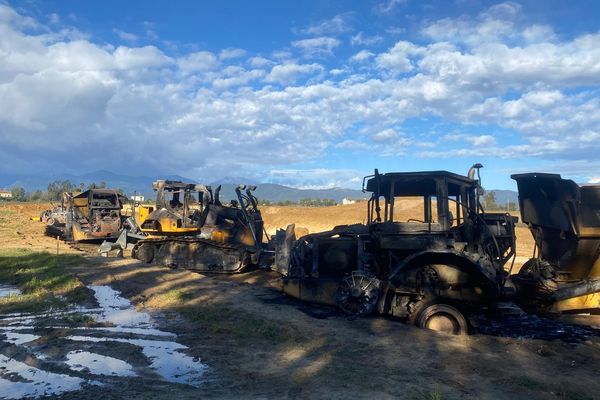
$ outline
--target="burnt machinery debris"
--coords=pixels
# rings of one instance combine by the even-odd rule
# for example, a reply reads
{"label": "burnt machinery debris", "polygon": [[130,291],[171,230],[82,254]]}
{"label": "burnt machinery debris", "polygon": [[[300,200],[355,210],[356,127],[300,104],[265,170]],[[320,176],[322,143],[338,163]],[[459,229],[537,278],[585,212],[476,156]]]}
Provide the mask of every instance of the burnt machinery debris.
{"label": "burnt machinery debris", "polygon": [[283,290],[286,294],[306,301],[337,306],[348,314],[359,316],[375,313],[391,315],[407,319],[418,326],[457,334],[468,332],[467,314],[512,294],[513,290],[504,267],[515,255],[515,224],[518,218],[502,213],[486,213],[478,199],[482,191],[478,180],[480,164],[475,164],[466,177],[445,171],[393,173],[381,174],[377,171],[363,180],[363,191],[372,193],[367,205],[367,224],[338,226],[329,231],[311,234],[295,239],[293,226],[277,233],[276,255],[274,268],[284,275]]}
{"label": "burnt machinery debris", "polygon": [[91,189],[79,194],[67,193],[64,194],[64,202],[66,210],[65,226],[63,232],[67,240],[71,240],[76,242],[85,241],[92,241],[110,239],[117,239],[124,228],[123,224],[124,218],[121,213],[122,205],[128,200],[116,190],[110,189]]}
{"label": "burnt machinery debris", "polygon": [[228,204],[221,203],[219,196],[220,186],[214,190],[209,186],[172,181],[156,181],[153,186],[157,192],[156,209],[147,216],[140,226],[149,237],[138,242],[133,249],[132,256],[147,263],[158,263],[166,266],[184,268],[199,271],[230,273],[239,272],[252,265],[258,265],[270,253],[263,244],[263,222],[256,198],[253,193],[256,187],[248,185],[240,185],[235,189],[237,200],[233,200]]}
{"label": "burnt machinery debris", "polygon": [[536,247],[531,259],[526,262],[518,273],[511,277],[519,289],[516,300],[526,310],[537,312],[564,313],[600,313],[600,185],[579,186],[571,180],[562,179],[559,174],[528,173],[510,176],[517,182],[522,221],[528,225],[535,241]]}

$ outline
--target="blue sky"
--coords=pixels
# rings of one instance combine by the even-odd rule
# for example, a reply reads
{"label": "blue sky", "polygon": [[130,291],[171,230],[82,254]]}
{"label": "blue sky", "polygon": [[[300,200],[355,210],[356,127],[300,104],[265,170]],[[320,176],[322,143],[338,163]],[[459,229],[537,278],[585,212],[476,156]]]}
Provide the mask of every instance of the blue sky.
{"label": "blue sky", "polygon": [[382,0],[372,1],[222,1],[218,2],[80,1],[0,1],[0,156],[5,161],[0,172],[31,174],[40,171],[82,173],[100,169],[133,174],[178,174],[205,182],[231,175],[301,187],[359,186],[361,177],[373,171],[446,170],[463,173],[475,162],[484,163],[484,184],[489,188],[515,188],[508,175],[528,171],[556,172],[580,182],[600,182],[600,2],[532,1],[511,2]]}

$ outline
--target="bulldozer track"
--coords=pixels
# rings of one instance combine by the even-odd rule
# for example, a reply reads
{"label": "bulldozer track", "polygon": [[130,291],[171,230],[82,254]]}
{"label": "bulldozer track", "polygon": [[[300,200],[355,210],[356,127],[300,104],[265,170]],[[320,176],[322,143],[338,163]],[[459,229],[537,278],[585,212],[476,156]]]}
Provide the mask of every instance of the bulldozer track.
{"label": "bulldozer track", "polygon": [[[249,253],[244,245],[234,245],[196,237],[173,237],[169,238],[153,238],[145,239],[137,243],[133,250],[133,256],[143,261],[149,262],[136,255],[142,246],[149,245],[153,247],[153,262],[174,268],[180,268],[198,272],[222,273],[227,274],[241,272],[248,264]],[[169,245],[170,249],[165,247]]]}

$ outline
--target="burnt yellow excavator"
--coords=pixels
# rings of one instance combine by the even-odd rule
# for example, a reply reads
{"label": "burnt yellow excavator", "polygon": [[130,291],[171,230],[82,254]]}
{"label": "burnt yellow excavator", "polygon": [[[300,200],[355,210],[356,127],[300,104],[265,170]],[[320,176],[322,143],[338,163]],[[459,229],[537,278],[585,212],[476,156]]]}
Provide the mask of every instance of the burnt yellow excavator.
{"label": "burnt yellow excavator", "polygon": [[536,312],[543,312],[567,314],[581,313],[600,314],[600,185],[589,185],[581,186],[556,174],[528,173],[510,176],[517,181],[522,221],[528,225],[536,244],[535,253],[511,279],[517,286],[517,301],[523,308]]}
{"label": "burnt yellow excavator", "polygon": [[[166,180],[154,182],[153,187],[157,192],[156,208],[149,213],[140,224],[140,228],[147,238],[137,242],[132,251],[132,256],[147,263],[156,263],[175,268],[183,268],[197,271],[231,273],[239,272],[252,265],[258,265],[263,255],[268,252],[263,247],[263,222],[254,192],[257,187],[248,185],[239,185],[235,190],[237,200],[232,200],[227,204],[222,204],[219,198],[220,186],[213,191],[210,186]],[[140,209],[140,214],[144,216],[144,211]]]}

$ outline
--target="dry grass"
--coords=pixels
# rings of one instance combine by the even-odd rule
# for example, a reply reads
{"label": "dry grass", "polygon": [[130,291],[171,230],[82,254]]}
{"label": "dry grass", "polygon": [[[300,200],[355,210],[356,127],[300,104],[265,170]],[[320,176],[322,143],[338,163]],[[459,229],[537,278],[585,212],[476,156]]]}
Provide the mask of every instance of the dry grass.
{"label": "dry grass", "polygon": [[[274,234],[277,228],[285,228],[288,224],[295,223],[297,228],[302,227],[312,233],[328,230],[338,225],[366,223],[367,203],[363,201],[351,205],[322,207],[278,206],[263,206],[261,209],[266,229],[269,234]],[[48,203],[0,203],[0,249],[8,249],[27,248],[31,250],[40,251],[56,252],[56,239],[44,235],[45,227],[43,223],[30,221],[30,218],[39,216],[40,212],[50,207]],[[517,226],[517,255],[516,268],[522,265],[533,253],[534,241],[527,227],[523,226]],[[408,219],[417,217],[422,214],[420,201],[408,200],[405,207],[397,215],[398,220],[404,221]],[[60,249],[61,253],[75,253],[76,251],[63,244]]]}
{"label": "dry grass", "polygon": [[[278,228],[284,228],[289,224],[294,223],[298,227],[303,227],[311,233],[329,230],[338,225],[366,223],[367,203],[363,201],[356,204],[325,207],[273,206],[263,206],[261,209],[266,229],[269,234],[274,234]],[[534,246],[533,238],[528,228],[524,226],[517,226],[516,232],[517,236],[517,259],[515,263],[516,270],[532,255]],[[422,213],[422,206],[420,201],[413,201],[409,200],[406,207],[398,214],[398,220],[405,221],[410,218],[418,218]]]}

